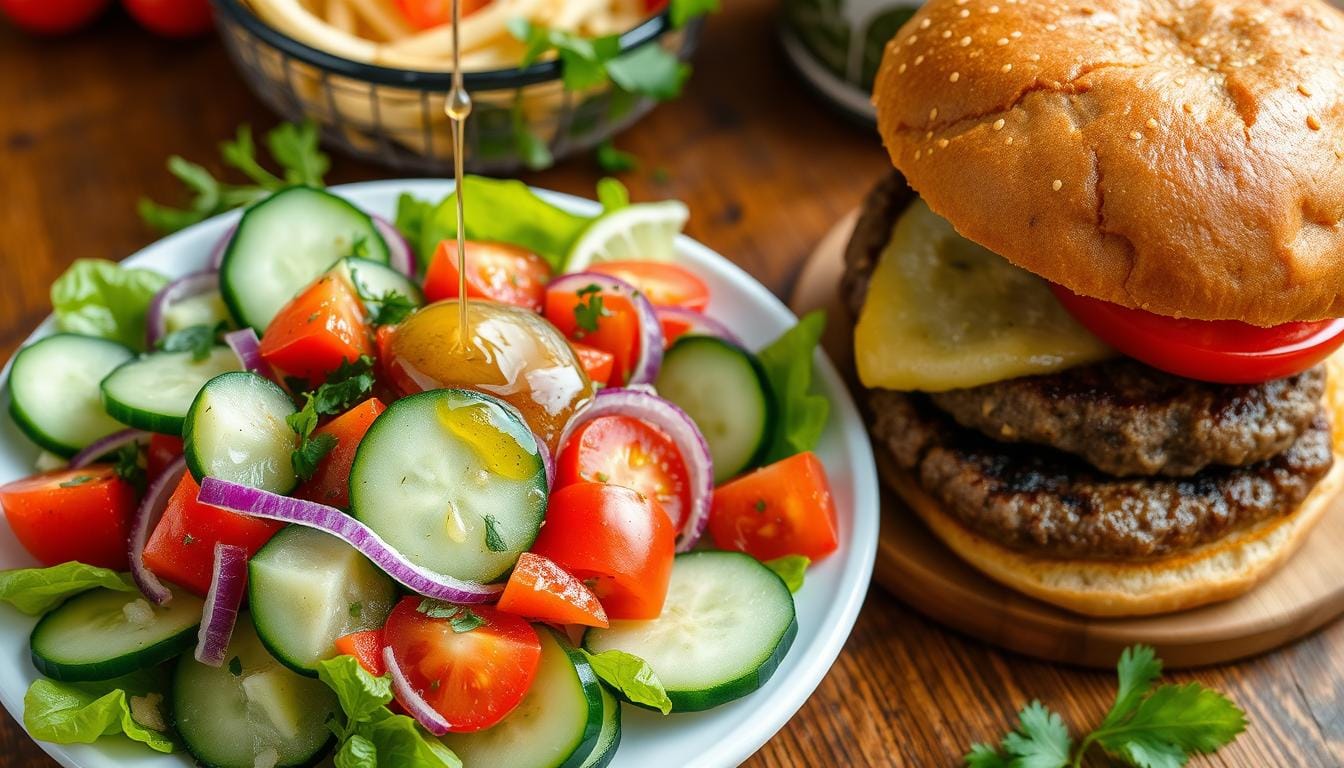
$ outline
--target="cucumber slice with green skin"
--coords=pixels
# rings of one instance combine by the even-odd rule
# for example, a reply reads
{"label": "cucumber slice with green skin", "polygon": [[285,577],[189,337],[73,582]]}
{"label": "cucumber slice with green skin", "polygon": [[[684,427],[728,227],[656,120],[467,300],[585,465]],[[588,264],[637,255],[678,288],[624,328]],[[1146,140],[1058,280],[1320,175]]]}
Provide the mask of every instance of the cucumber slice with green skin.
{"label": "cucumber slice with green skin", "polygon": [[285,419],[297,411],[288,395],[271,381],[251,372],[230,372],[212,378],[201,388],[187,413],[182,432],[187,465],[198,482],[208,476],[281,494],[290,492],[297,483],[291,456],[298,438]]}
{"label": "cucumber slice with green skin", "polygon": [[308,676],[317,676],[318,662],[337,655],[333,641],[349,633],[382,627],[398,596],[394,582],[347,543],[319,530],[291,525],[273,536],[248,562],[248,601],[259,638],[273,656],[291,669]]}
{"label": "cucumber slice with green skin", "polygon": [[175,726],[189,752],[202,765],[212,768],[252,768],[262,764],[285,768],[311,765],[321,758],[334,740],[326,721],[342,715],[335,693],[321,681],[298,675],[271,657],[259,639],[247,613],[240,613],[226,656],[227,661],[220,667],[209,667],[186,655],[179,662],[174,674],[172,699]]}
{"label": "cucumber slice with green skin", "polygon": [[651,621],[613,621],[608,629],[588,629],[583,646],[594,653],[618,649],[646,660],[662,682],[675,712],[701,711],[738,699],[760,688],[771,677],[798,634],[793,596],[778,575],[747,554],[722,551],[697,551],[676,556],[662,616]]}
{"label": "cucumber slice with green skin", "polygon": [[224,303],[221,294],[216,290],[211,290],[199,295],[181,299],[171,304],[164,315],[164,325],[166,332],[170,334],[192,326],[203,325],[213,328],[223,322],[231,324],[231,318],[228,308]]}
{"label": "cucumber slice with green skin", "polygon": [[424,294],[417,284],[400,272],[389,266],[365,258],[349,257],[339,261],[333,269],[340,270],[353,284],[357,284],[363,295],[375,299],[380,298],[389,292],[395,292],[404,296],[417,306],[422,306],[425,302]]}
{"label": "cucumber slice with green skin", "polygon": [[243,216],[227,247],[220,266],[220,289],[224,300],[239,325],[263,331],[278,311],[298,293],[325,273],[338,259],[349,256],[362,241],[361,257],[386,265],[389,259],[387,246],[368,215],[344,199],[322,190],[299,186],[282,190],[249,208]]}
{"label": "cucumber slice with green skin", "polygon": [[667,351],[655,385],[659,394],[680,407],[693,419],[704,435],[710,447],[716,483],[722,483],[755,464],[769,448],[771,440],[771,416],[774,399],[763,368],[752,353],[726,340],[707,336],[687,336],[677,340]]}
{"label": "cucumber slice with green skin", "polygon": [[507,766],[511,768],[580,768],[598,743],[603,724],[604,709],[601,684],[583,654],[548,628],[537,626],[537,632],[542,648],[541,657],[532,686],[517,707],[497,725],[474,733],[453,733],[442,737],[441,741],[456,753],[465,766]]}
{"label": "cucumber slice with green skin", "polygon": [[30,638],[32,660],[38,671],[50,678],[65,681],[107,680],[161,663],[178,655],[195,645],[203,607],[202,600],[173,588],[172,600],[164,607],[153,606],[137,592],[123,592],[98,588],[75,596],[45,615],[35,626]]}
{"label": "cucumber slice with green skin", "polygon": [[107,414],[103,406],[99,384],[108,374],[134,356],[134,351],[114,341],[76,334],[62,333],[46,337],[20,350],[9,372],[10,412],[15,422],[30,439],[46,450],[68,457],[101,438],[125,427]]}
{"label": "cucumber slice with green skin", "polygon": [[605,768],[615,757],[621,738],[621,703],[605,686],[601,686],[601,694],[603,702],[603,719],[597,742],[580,768]]}
{"label": "cucumber slice with green skin", "polygon": [[155,352],[127,362],[110,373],[101,383],[103,402],[108,414],[127,426],[153,432],[177,436],[182,434],[184,420],[193,401],[206,383],[220,374],[241,369],[238,358],[227,346],[217,346],[202,360],[194,360],[191,352]]}
{"label": "cucumber slice with green skin", "polygon": [[[399,399],[377,418],[360,443],[350,473],[351,513],[415,564],[460,579],[488,584],[506,574],[534,541],[542,523],[548,494],[545,467],[534,435],[513,409],[488,395],[466,390],[438,389]],[[496,536],[486,537],[491,526]],[[492,540],[498,551],[489,549]]]}

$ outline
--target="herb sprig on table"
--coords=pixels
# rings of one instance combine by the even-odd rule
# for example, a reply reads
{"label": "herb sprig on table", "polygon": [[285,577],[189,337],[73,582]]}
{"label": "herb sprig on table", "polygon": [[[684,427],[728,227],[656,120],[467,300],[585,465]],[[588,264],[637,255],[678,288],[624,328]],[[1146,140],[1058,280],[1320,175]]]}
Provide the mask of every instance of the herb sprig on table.
{"label": "herb sprig on table", "polygon": [[1181,768],[1193,754],[1210,754],[1233,740],[1246,726],[1245,714],[1224,695],[1195,683],[1154,686],[1162,671],[1162,664],[1151,647],[1140,645],[1125,649],[1117,666],[1119,684],[1115,703],[1100,724],[1082,738],[1075,750],[1071,734],[1061,717],[1036,700],[1020,710],[1018,728],[1004,736],[997,747],[977,742],[964,758],[968,768],[1078,768],[1089,751],[1096,745],[1121,763],[1139,768]]}

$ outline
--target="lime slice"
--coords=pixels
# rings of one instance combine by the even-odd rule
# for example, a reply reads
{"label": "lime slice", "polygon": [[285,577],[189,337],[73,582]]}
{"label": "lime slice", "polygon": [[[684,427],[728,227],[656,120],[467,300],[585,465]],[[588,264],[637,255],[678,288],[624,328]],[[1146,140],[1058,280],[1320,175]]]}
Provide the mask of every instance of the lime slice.
{"label": "lime slice", "polygon": [[689,209],[679,201],[665,201],[654,203],[634,204],[602,215],[590,224],[569,252],[564,271],[569,273],[582,271],[595,263],[620,260],[671,261],[676,258],[675,241],[689,217]]}

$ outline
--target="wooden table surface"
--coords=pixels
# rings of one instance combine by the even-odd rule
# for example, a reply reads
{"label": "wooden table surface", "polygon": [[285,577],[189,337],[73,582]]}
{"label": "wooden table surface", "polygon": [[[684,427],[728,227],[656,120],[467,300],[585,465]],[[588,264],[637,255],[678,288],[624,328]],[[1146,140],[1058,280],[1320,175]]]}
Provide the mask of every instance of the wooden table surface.
{"label": "wooden table surface", "polygon": [[[123,258],[154,239],[133,213],[140,195],[173,201],[179,189],[162,167],[173,152],[219,169],[215,145],[243,122],[266,128],[275,120],[238,80],[215,39],[176,44],[151,38],[115,13],[91,30],[66,40],[34,41],[0,25],[0,262],[0,354],[7,356],[48,310],[48,285],[73,258]],[[636,200],[675,196],[691,205],[688,233],[742,265],[780,295],[787,296],[812,246],[889,166],[873,132],[840,119],[799,88],[774,40],[775,5],[767,0],[730,0],[728,9],[711,20],[696,62],[697,72],[681,102],[661,107],[617,142],[642,158],[643,170],[624,177]],[[1114,693],[1113,675],[1065,668],[1000,652],[985,643],[944,631],[874,588],[841,658],[805,707],[748,764],[754,766],[952,765],[974,740],[996,740],[1021,706],[1036,696],[1058,709],[1075,728],[1096,724]],[[1344,766],[1344,623],[1337,623],[1291,647],[1253,661],[1173,676],[1220,687],[1248,711],[1251,729],[1232,746],[1196,765],[1261,766]],[[54,766],[7,715],[0,715],[0,767]],[[555,189],[589,195],[601,173],[590,158],[579,158],[526,180]],[[329,181],[344,182],[386,176],[377,168],[336,157]]]}

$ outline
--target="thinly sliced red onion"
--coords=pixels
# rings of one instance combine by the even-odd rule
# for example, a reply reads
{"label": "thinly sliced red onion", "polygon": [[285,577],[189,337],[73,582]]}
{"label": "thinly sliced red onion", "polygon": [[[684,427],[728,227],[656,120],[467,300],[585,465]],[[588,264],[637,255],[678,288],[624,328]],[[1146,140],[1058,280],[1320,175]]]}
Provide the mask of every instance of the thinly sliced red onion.
{"label": "thinly sliced red onion", "polygon": [[409,277],[414,277],[416,273],[416,261],[409,243],[393,223],[376,214],[370,214],[376,228],[386,243],[389,254],[389,265]]}
{"label": "thinly sliced red onion", "polygon": [[185,458],[179,457],[151,482],[144,497],[133,518],[129,542],[129,560],[132,577],[144,596],[156,605],[164,605],[171,601],[172,594],[143,563],[143,552],[149,536],[161,517],[168,500],[186,469]]}
{"label": "thinly sliced red onion", "polygon": [[656,306],[655,312],[661,322],[668,320],[686,325],[688,329],[682,335],[706,335],[723,339],[739,346],[744,346],[741,340],[734,332],[721,322],[696,311],[680,307]]}
{"label": "thinly sliced red onion", "polygon": [[714,471],[709,446],[695,422],[678,406],[644,389],[603,389],[598,392],[590,403],[576,414],[565,427],[559,444],[562,448],[579,426],[601,416],[620,415],[636,418],[662,429],[672,440],[683,457],[689,474],[690,492],[690,513],[678,536],[677,551],[684,552],[694,547],[707,524],[714,487]]}
{"label": "thinly sliced red onion", "polygon": [[151,348],[167,334],[167,313],[173,304],[187,298],[191,298],[212,290],[217,290],[219,285],[218,274],[215,270],[189,273],[170,282],[153,297],[146,315],[146,342]]}
{"label": "thinly sliced red onion", "polygon": [[272,368],[261,356],[259,346],[260,342],[255,330],[249,327],[243,329],[232,331],[224,335],[223,340],[237,356],[244,369],[270,379],[274,380],[274,374]]}
{"label": "thinly sliced red onion", "polygon": [[367,526],[338,509],[314,502],[288,497],[206,476],[202,481],[197,501],[243,514],[316,528],[342,539],[407,588],[422,595],[456,603],[484,603],[496,600],[504,585],[484,585],[433,572],[413,563],[389,545]]}
{"label": "thinly sliced red onion", "polygon": [[217,243],[213,246],[209,256],[208,263],[210,269],[217,271],[222,264],[223,258],[229,244],[237,228],[236,222],[226,230]]}
{"label": "thinly sliced red onion", "polygon": [[247,572],[247,549],[217,541],[214,552],[214,563],[211,583],[204,603],[202,620],[198,634],[198,641],[194,655],[196,660],[207,665],[217,667],[223,665],[245,591]]}
{"label": "thinly sliced red onion", "polygon": [[411,716],[433,735],[441,736],[449,732],[450,723],[440,714],[419,694],[413,689],[397,661],[391,647],[384,647],[383,652],[384,663],[391,678],[392,688],[397,702],[401,704]]}
{"label": "thinly sliced red onion", "polygon": [[626,385],[651,384],[656,379],[662,363],[664,345],[661,326],[652,305],[644,294],[625,281],[608,275],[591,272],[581,272],[559,276],[548,285],[548,291],[576,292],[595,284],[605,293],[618,294],[628,298],[635,310],[640,326],[640,352]]}
{"label": "thinly sliced red onion", "polygon": [[69,469],[78,469],[87,466],[102,457],[126,445],[143,441],[149,438],[149,433],[141,430],[126,429],[101,438],[79,452],[68,463]]}

